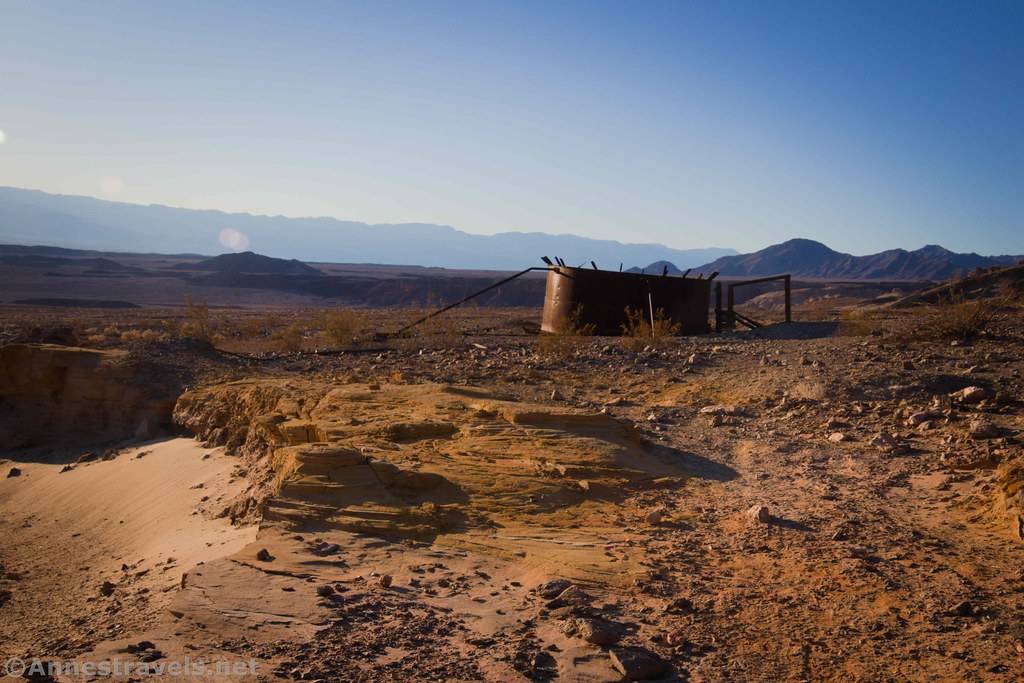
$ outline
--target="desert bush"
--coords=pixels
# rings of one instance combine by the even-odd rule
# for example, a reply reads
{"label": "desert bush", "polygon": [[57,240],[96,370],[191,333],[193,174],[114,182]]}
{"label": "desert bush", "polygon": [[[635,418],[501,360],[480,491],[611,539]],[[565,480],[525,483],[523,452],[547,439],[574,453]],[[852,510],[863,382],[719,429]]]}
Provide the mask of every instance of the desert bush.
{"label": "desert bush", "polygon": [[841,336],[876,336],[882,334],[891,324],[880,311],[872,309],[864,309],[855,308],[842,311],[838,331]]}
{"label": "desert bush", "polygon": [[275,340],[279,349],[285,352],[293,353],[301,351],[303,343],[305,328],[298,323],[292,323],[277,333]]}
{"label": "desert bush", "polygon": [[342,310],[334,310],[326,312],[321,316],[320,325],[324,335],[331,343],[341,346],[347,346],[358,345],[365,336],[364,331],[365,324],[361,316],[355,311],[344,309]]}
{"label": "desert bush", "polygon": [[253,339],[271,336],[274,330],[283,324],[278,316],[267,314],[260,314],[258,315],[245,315],[241,317],[235,322],[233,331],[239,336],[246,339]]}
{"label": "desert bush", "polygon": [[1002,309],[1012,302],[1012,294],[1007,292],[995,297],[970,299],[958,288],[952,286],[947,294],[939,297],[936,303],[925,310],[921,328],[925,333],[935,338],[947,340],[969,341],[988,331],[993,320],[998,316]]}
{"label": "desert bush", "polygon": [[541,353],[551,355],[568,355],[576,351],[580,346],[584,337],[593,336],[597,327],[592,323],[583,323],[583,307],[580,303],[572,310],[563,324],[555,331],[541,334],[538,343],[538,349]]}
{"label": "desert bush", "polygon": [[135,329],[122,332],[119,339],[123,343],[144,342],[148,343],[150,342],[165,341],[169,338],[167,334],[158,330],[148,328],[140,330]]}
{"label": "desert bush", "polygon": [[208,305],[194,301],[190,295],[185,296],[185,320],[180,329],[180,336],[209,342],[213,335],[213,325]]}
{"label": "desert bush", "polygon": [[648,346],[657,346],[669,339],[678,335],[681,325],[671,320],[661,307],[654,311],[653,325],[646,311],[627,307],[624,312],[627,320],[621,325],[622,335],[621,342],[625,348],[636,351]]}
{"label": "desert bush", "polygon": [[[451,348],[460,344],[464,337],[461,327],[454,316],[448,312],[429,319],[391,338],[389,344],[395,348],[405,350],[414,350],[427,347],[440,348]],[[414,309],[410,318],[410,323],[438,309],[441,304],[429,303],[436,300],[431,294],[428,299],[428,307],[423,309]]]}

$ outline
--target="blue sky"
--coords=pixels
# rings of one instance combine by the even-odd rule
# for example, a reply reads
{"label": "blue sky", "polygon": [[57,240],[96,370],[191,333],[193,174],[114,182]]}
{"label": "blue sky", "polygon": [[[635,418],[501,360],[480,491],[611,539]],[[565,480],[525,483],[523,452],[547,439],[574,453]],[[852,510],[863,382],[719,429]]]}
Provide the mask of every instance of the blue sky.
{"label": "blue sky", "polygon": [[855,254],[935,243],[960,251],[1024,254],[1024,2],[357,2],[0,2],[0,184],[133,202],[299,216],[324,215],[369,222],[434,222],[472,232],[541,231],[688,247],[729,246],[745,252],[800,235]]}

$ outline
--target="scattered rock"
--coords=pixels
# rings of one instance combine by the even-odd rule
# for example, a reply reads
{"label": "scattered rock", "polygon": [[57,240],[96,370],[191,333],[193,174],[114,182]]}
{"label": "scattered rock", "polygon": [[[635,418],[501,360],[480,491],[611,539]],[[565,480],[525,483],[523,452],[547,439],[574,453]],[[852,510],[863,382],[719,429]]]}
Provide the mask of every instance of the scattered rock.
{"label": "scattered rock", "polygon": [[576,585],[571,585],[555,597],[545,605],[550,609],[555,609],[567,606],[588,605],[592,601],[592,597]]}
{"label": "scattered rock", "polygon": [[925,410],[923,411],[918,411],[910,416],[907,421],[909,425],[914,426],[923,424],[935,419],[943,417],[941,412],[930,410]]}
{"label": "scattered rock", "polygon": [[650,651],[640,648],[617,648],[610,651],[609,655],[613,666],[620,672],[626,681],[649,680],[658,678],[666,674],[670,668],[669,664]]}
{"label": "scattered rock", "polygon": [[537,594],[541,597],[549,600],[556,597],[572,585],[572,582],[563,578],[556,578],[539,585],[536,589]]}
{"label": "scattered rock", "polygon": [[737,416],[741,416],[745,414],[744,410],[741,406],[733,405],[713,405],[704,407],[699,410],[699,414],[708,415]]}
{"label": "scattered rock", "polygon": [[875,447],[884,452],[896,452],[899,448],[899,443],[889,434],[882,432],[877,435],[870,441],[870,445]]}
{"label": "scattered rock", "polygon": [[767,524],[771,521],[772,517],[768,507],[760,504],[756,504],[747,510],[746,514],[751,520]]}
{"label": "scattered rock", "polygon": [[256,559],[263,562],[270,562],[275,559],[269,552],[266,548],[263,548],[258,551],[256,555]]}
{"label": "scattered rock", "polygon": [[845,433],[841,432],[833,432],[828,438],[829,442],[837,443],[847,441],[850,439]]}
{"label": "scattered rock", "polygon": [[964,389],[959,393],[960,398],[964,403],[973,404],[979,403],[987,398],[988,392],[982,387],[972,386]]}
{"label": "scattered rock", "polygon": [[587,618],[581,618],[568,621],[564,630],[568,633],[574,634],[590,643],[601,646],[609,646],[614,645],[622,639],[622,630],[620,625],[603,619]]}
{"label": "scattered rock", "polygon": [[392,585],[393,579],[391,575],[385,574],[378,577],[378,585],[386,589]]}
{"label": "scattered rock", "polygon": [[316,590],[317,594],[322,597],[331,597],[335,595],[335,589],[329,584],[323,584],[318,586]]}
{"label": "scattered rock", "polygon": [[969,428],[969,434],[971,438],[979,440],[995,438],[1000,435],[1000,431],[998,427],[988,420],[980,419],[970,421]]}
{"label": "scattered rock", "polygon": [[110,596],[114,591],[116,587],[115,584],[109,581],[104,581],[100,588],[100,594],[103,596]]}

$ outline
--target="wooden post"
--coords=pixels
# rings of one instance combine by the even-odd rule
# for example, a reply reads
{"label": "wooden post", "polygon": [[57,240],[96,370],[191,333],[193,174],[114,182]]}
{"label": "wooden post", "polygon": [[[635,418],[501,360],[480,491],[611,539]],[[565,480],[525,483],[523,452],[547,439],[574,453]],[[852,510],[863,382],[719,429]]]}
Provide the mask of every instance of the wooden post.
{"label": "wooden post", "polygon": [[719,280],[715,285],[715,331],[719,334],[722,330],[722,284]]}
{"label": "wooden post", "polygon": [[734,290],[735,284],[731,284],[728,286],[727,297],[727,312],[726,327],[731,330],[735,328],[734,307]]}
{"label": "wooden post", "polygon": [[791,312],[791,276],[787,274],[784,279],[785,301],[785,319],[787,323],[792,321]]}

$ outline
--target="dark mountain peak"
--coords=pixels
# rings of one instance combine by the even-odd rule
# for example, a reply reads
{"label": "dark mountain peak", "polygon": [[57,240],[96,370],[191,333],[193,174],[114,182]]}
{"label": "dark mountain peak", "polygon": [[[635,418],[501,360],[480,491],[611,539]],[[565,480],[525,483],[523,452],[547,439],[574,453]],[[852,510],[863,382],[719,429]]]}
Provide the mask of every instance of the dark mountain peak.
{"label": "dark mountain peak", "polygon": [[654,274],[659,275],[664,272],[668,275],[680,275],[683,271],[671,262],[664,260],[658,260],[642,268],[638,267],[634,267],[627,270],[627,272],[636,273],[643,272],[647,274]]}
{"label": "dark mountain peak", "polygon": [[845,255],[832,249],[823,243],[815,240],[804,238],[794,238],[775,245],[770,246],[761,251],[766,252],[772,251],[796,253],[804,254]]}
{"label": "dark mountain peak", "polygon": [[250,251],[224,254],[195,263],[185,263],[174,265],[175,269],[239,273],[260,273],[286,275],[322,275],[322,272],[300,261],[293,259],[289,260],[276,258],[263,255]]}
{"label": "dark mountain peak", "polygon": [[931,258],[945,258],[956,255],[955,253],[939,245],[930,244],[908,253],[924,256]]}
{"label": "dark mountain peak", "polygon": [[821,243],[810,239],[796,238],[752,253],[721,258],[699,268],[704,271],[720,271],[723,276],[754,277],[788,273],[802,277],[840,279],[942,280],[980,268],[1012,264],[1018,257],[985,257],[974,254],[958,254],[938,245],[929,245],[913,251],[893,249],[866,256],[855,256],[835,251]]}

